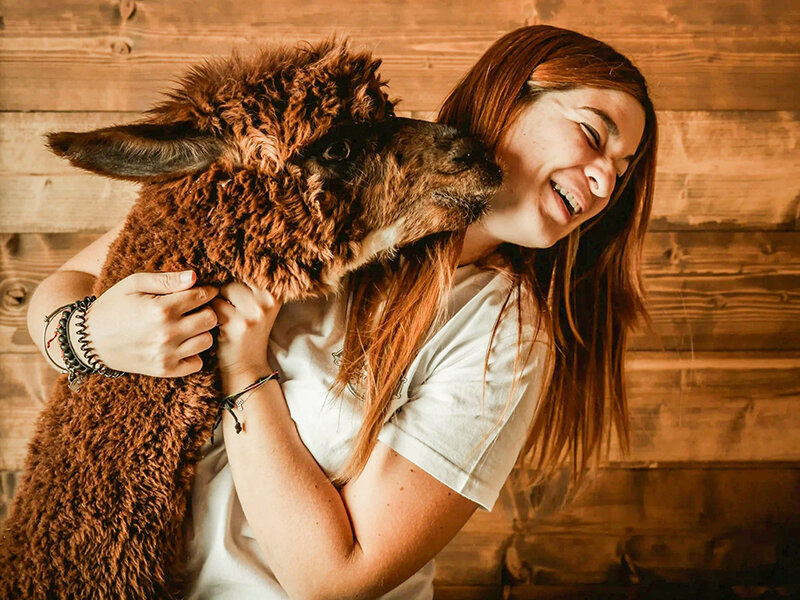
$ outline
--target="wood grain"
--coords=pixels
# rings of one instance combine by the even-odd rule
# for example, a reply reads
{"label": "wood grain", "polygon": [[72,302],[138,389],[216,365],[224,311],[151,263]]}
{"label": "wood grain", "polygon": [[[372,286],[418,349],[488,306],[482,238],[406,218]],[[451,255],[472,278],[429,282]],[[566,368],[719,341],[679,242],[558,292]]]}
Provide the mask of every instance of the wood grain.
{"label": "wood grain", "polygon": [[[800,411],[796,410],[800,397],[800,353],[754,352],[657,353],[629,352],[627,363],[627,388],[629,396],[631,427],[631,452],[623,462],[642,462],[709,460],[800,460]],[[623,460],[614,442],[611,449],[610,460]]]}
{"label": "wood grain", "polygon": [[[800,557],[792,536],[800,532],[800,509],[795,501],[800,488],[800,463],[730,464],[676,463],[655,468],[606,468],[574,490],[567,487],[563,472],[545,484],[526,489],[513,477],[506,486],[517,502],[512,508],[506,498],[490,513],[479,511],[437,558],[437,585],[509,585],[515,588],[527,585],[622,584],[665,579],[672,581],[726,580],[726,572],[753,576],[767,568],[787,576]],[[757,490],[762,503],[744,502],[751,490]],[[483,554],[470,556],[469,548],[480,548]]]}
{"label": "wood grain", "polygon": [[800,349],[800,275],[779,273],[751,275],[646,276],[647,305],[652,321],[652,328],[642,327],[631,338],[630,347],[641,350],[699,350]]}
{"label": "wood grain", "polygon": [[[628,359],[628,384],[631,421],[631,453],[623,457],[614,442],[608,458],[614,463],[657,465],[660,461],[773,460],[800,460],[800,412],[796,408],[800,399],[800,353],[759,352],[737,353],[698,353],[691,357],[672,353],[632,352]],[[35,420],[57,374],[40,354],[0,354],[0,469],[21,469],[27,441],[32,433]]]}
{"label": "wood grain", "polygon": [[800,275],[800,237],[797,232],[763,231],[734,232],[714,231],[682,231],[664,232],[652,231],[647,234],[643,255],[643,270],[651,279],[662,276],[755,275]]}
{"label": "wood grain", "polygon": [[493,3],[491,11],[480,1],[426,3],[421,0],[399,4],[375,1],[362,4],[356,12],[343,0],[305,2],[242,3],[232,12],[223,1],[205,2],[203,11],[196,11],[189,0],[166,3],[141,3],[124,19],[116,4],[74,0],[56,12],[43,0],[11,4],[5,11],[3,36],[0,47],[0,76],[5,82],[0,92],[0,110],[140,110],[153,102],[160,90],[191,63],[211,54],[227,54],[233,47],[246,48],[272,41],[316,40],[337,32],[349,35],[357,45],[368,47],[385,60],[382,71],[409,110],[434,110],[462,75],[497,37],[523,24],[543,22],[576,28],[597,36],[631,56],[648,76],[657,105],[664,109],[761,110],[800,109],[796,72],[800,64],[797,12],[788,0],[773,2],[745,1],[734,6],[719,1],[697,12],[679,0],[669,0],[642,12],[638,3],[596,1],[578,6],[577,0]]}
{"label": "wood grain", "polygon": [[10,352],[37,352],[27,332],[26,315],[31,295],[41,281],[53,272],[68,259],[97,238],[99,234],[56,234],[52,235],[40,234],[32,235],[0,234],[0,354]]}
{"label": "wood grain", "polygon": [[[655,201],[650,228],[654,231],[686,229],[745,230],[779,229],[796,230],[800,221],[800,112],[751,112],[713,113],[698,111],[661,111],[659,115],[661,139]],[[42,141],[45,132],[63,130],[84,130],[139,119],[139,113],[81,113],[0,113],[0,232],[44,232],[105,231],[118,223],[136,197],[136,185],[84,173],[48,152]],[[402,115],[433,119],[433,113],[413,113],[406,111]]]}
{"label": "wood grain", "polygon": [[[679,463],[673,465],[639,469],[624,468],[604,470],[579,490],[564,495],[562,507],[546,506],[545,515],[538,507],[539,491],[533,489],[529,514],[519,516],[518,532],[507,550],[521,559],[508,573],[514,583],[621,583],[638,580],[664,578],[673,581],[733,581],[746,575],[755,576],[769,566],[786,576],[800,556],[794,540],[800,529],[800,508],[796,501],[800,486],[800,463],[715,466],[711,465]],[[756,491],[760,502],[747,501]]]}
{"label": "wood grain", "polygon": [[58,375],[56,371],[47,365],[43,357],[36,355],[3,355],[0,361],[0,393],[3,397],[0,401],[0,470],[19,470],[23,468],[28,442],[33,434],[37,416],[49,397],[53,385]]}

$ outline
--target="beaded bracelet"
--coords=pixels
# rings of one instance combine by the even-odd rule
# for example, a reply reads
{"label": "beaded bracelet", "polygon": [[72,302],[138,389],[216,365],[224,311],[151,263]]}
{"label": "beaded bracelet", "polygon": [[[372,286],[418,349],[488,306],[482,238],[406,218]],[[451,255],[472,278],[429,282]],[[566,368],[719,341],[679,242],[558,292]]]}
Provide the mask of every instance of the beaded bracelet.
{"label": "beaded bracelet", "polygon": [[[45,352],[52,363],[68,376],[68,384],[74,392],[86,376],[93,373],[98,373],[107,378],[117,378],[125,373],[110,369],[102,362],[90,346],[86,329],[86,312],[96,298],[92,296],[88,296],[82,300],[58,308],[45,318],[45,336],[50,321],[56,314],[61,313],[55,332],[66,369],[57,364],[47,352],[50,342],[45,341]],[[80,350],[86,362],[81,361],[76,353],[69,335],[69,325],[73,315],[76,320],[76,330]]]}
{"label": "beaded bracelet", "polygon": [[[235,431],[238,435],[242,430],[242,426],[233,410],[235,408],[241,411],[244,403],[247,399],[244,395],[251,392],[270,380],[279,380],[279,372],[276,370],[252,383],[240,391],[218,400],[220,404],[220,410],[214,425],[214,431],[221,422],[223,410],[227,410],[233,418],[235,422]],[[211,439],[212,445],[214,440],[213,429]]]}

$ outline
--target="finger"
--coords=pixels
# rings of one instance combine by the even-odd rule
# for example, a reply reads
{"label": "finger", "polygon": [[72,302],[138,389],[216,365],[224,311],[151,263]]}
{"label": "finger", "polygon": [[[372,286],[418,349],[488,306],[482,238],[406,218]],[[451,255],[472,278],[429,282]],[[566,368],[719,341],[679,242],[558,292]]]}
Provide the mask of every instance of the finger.
{"label": "finger", "polygon": [[177,314],[182,315],[190,312],[206,304],[219,293],[218,287],[210,286],[200,286],[168,295],[158,296],[159,300],[172,309]]}
{"label": "finger", "polygon": [[203,361],[197,354],[180,360],[170,376],[176,377],[183,377],[197,372],[201,370],[203,365]]}
{"label": "finger", "polygon": [[254,298],[259,305],[267,309],[273,308],[276,304],[276,298],[267,290],[255,287],[250,284],[246,284],[250,290]]}
{"label": "finger", "polygon": [[198,354],[212,347],[214,339],[212,334],[209,332],[205,332],[186,340],[180,344],[176,350],[176,355],[181,359],[186,359]]}
{"label": "finger", "polygon": [[185,340],[209,331],[218,325],[217,313],[210,305],[195,312],[190,313],[181,317],[177,324],[177,334],[181,340]]}
{"label": "finger", "polygon": [[188,270],[179,272],[149,273],[136,273],[127,277],[124,281],[126,290],[131,293],[166,294],[182,291],[188,289],[195,283],[196,277],[194,271]]}
{"label": "finger", "polygon": [[219,291],[219,296],[223,297],[236,307],[239,308],[250,306],[253,302],[253,292],[248,286],[240,282],[232,282],[222,286]]}
{"label": "finger", "polygon": [[218,324],[223,325],[228,322],[231,318],[235,316],[237,309],[225,299],[220,297],[217,297],[212,300],[210,304],[216,315]]}

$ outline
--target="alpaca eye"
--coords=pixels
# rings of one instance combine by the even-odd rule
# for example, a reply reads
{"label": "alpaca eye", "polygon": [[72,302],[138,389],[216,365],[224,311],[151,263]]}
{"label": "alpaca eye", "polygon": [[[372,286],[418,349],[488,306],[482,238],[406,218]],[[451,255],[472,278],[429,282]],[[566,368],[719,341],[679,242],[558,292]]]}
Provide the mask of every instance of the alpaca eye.
{"label": "alpaca eye", "polygon": [[350,154],[350,145],[344,140],[334,142],[329,146],[326,149],[323,153],[323,159],[331,161],[339,161],[347,159]]}

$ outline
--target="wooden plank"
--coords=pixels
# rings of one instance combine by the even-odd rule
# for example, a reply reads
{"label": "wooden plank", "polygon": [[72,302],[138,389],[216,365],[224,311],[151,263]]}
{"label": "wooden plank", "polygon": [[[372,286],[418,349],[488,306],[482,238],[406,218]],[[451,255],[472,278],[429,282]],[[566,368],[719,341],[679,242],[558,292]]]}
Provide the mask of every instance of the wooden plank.
{"label": "wooden plank", "polygon": [[138,195],[137,184],[77,173],[73,175],[31,176],[7,176],[0,178],[0,233],[21,232],[100,232],[109,230],[122,221]]}
{"label": "wooden plank", "polygon": [[207,2],[203,11],[195,11],[189,0],[167,3],[139,3],[129,18],[121,18],[116,3],[99,6],[92,0],[72,1],[56,12],[41,0],[6,7],[4,37],[0,42],[0,75],[5,83],[0,93],[0,108],[7,110],[139,110],[153,102],[156,93],[187,65],[209,54],[226,54],[235,46],[248,48],[268,41],[316,40],[336,31],[348,33],[357,44],[371,48],[384,59],[383,74],[391,80],[393,92],[405,98],[407,108],[432,111],[483,51],[503,33],[526,23],[543,22],[574,27],[595,35],[633,57],[649,78],[657,104],[663,108],[746,109],[763,110],[800,108],[796,75],[800,62],[797,12],[788,0],[773,2],[750,0],[735,4],[717,1],[697,12],[679,0],[671,0],[646,9],[627,2],[556,3],[546,0],[528,3],[509,1],[495,4],[489,12],[481,1],[426,3],[420,0],[398,4],[376,1],[363,4],[355,14],[345,2],[271,2],[268,8],[257,2],[240,3],[232,12],[224,2]]}
{"label": "wooden plank", "polygon": [[639,329],[630,340],[631,347],[638,350],[741,350],[800,349],[800,275],[779,273],[767,275],[731,275],[646,277],[647,304],[652,320],[652,331],[646,328]]}
{"label": "wooden plank", "polygon": [[[519,2],[502,3],[487,13],[476,0],[464,4],[415,2],[399,5],[380,1],[363,3],[355,13],[346,3],[317,1],[304,3],[274,2],[267,6],[254,2],[239,3],[233,12],[225,2],[206,2],[200,18],[191,2],[172,5],[139,3],[128,21],[122,19],[113,3],[98,11],[91,0],[70,2],[70,8],[54,13],[45,3],[37,2],[7,13],[0,74],[7,83],[1,94],[0,106],[32,108],[32,102],[62,109],[139,110],[153,101],[155,94],[188,65],[210,54],[228,54],[233,47],[247,48],[272,42],[295,43],[299,40],[317,40],[336,32],[348,34],[358,46],[369,48],[385,58],[384,76],[392,76],[392,93],[429,99],[429,111],[443,99],[443,91],[467,69],[472,56],[476,56],[495,38],[525,21]],[[52,66],[54,56],[63,69],[74,71],[76,85],[91,96],[82,100],[64,90],[62,78]],[[59,98],[35,100],[36,93],[14,100],[13,95],[34,85]],[[441,47],[435,51],[425,46],[431,43]]]}
{"label": "wooden plank", "polygon": [[[680,463],[654,468],[606,468],[576,489],[567,489],[568,475],[562,471],[552,481],[526,490],[514,476],[507,485],[516,497],[516,504],[510,511],[500,504],[490,515],[479,511],[437,558],[437,585],[528,585],[625,584],[660,578],[669,581],[719,580],[734,583],[765,570],[786,574],[800,557],[792,536],[800,532],[800,507],[795,500],[800,489],[800,463],[779,464],[749,463],[719,467],[712,464]],[[761,502],[747,501],[749,490],[757,490]],[[496,562],[487,561],[487,549],[496,551]],[[483,556],[469,555],[468,548],[480,548]],[[469,581],[462,579],[465,571],[474,575]],[[513,531],[509,537],[508,528],[513,522]]]}
{"label": "wooden plank", "polygon": [[[136,34],[128,30],[123,35],[110,33],[85,34],[73,41],[44,38],[35,47],[27,38],[19,51],[10,47],[8,40],[0,44],[0,77],[6,82],[0,90],[0,110],[74,111],[93,110],[109,111],[142,110],[154,103],[165,89],[191,65],[212,54],[227,55],[233,48],[248,49],[275,36],[265,32],[233,32],[219,40],[202,33],[185,40],[174,35],[155,41],[146,34]],[[795,75],[800,68],[800,57],[797,53],[799,35],[794,35],[779,48],[772,37],[759,38],[733,37],[723,40],[715,38],[699,41],[693,33],[685,37],[666,34],[627,39],[623,34],[603,38],[637,62],[648,79],[654,100],[661,109],[748,110],[800,110]],[[382,76],[391,82],[390,93],[403,99],[403,107],[410,110],[435,110],[481,54],[503,31],[471,37],[458,30],[457,35],[444,33],[425,35],[370,34],[363,38],[352,36],[359,45],[368,45],[383,59]],[[299,33],[298,39],[317,40],[327,36],[319,32]]]}
{"label": "wooden plank", "polygon": [[[500,585],[490,586],[442,585],[436,584],[433,600],[610,600],[633,600],[637,598],[635,589],[630,586],[611,586],[601,585],[587,586],[583,585],[567,586],[532,585]],[[651,600],[654,596],[642,596]],[[680,596],[669,596],[674,599]]]}
{"label": "wooden plank", "polygon": [[434,600],[504,600],[503,591],[501,585],[489,586],[436,585],[434,593]]}
{"label": "wooden plank", "polygon": [[[796,501],[800,486],[800,462],[791,466],[724,469],[680,464],[672,468],[603,470],[596,479],[571,496],[563,508],[543,518],[537,518],[535,504],[527,518],[518,522],[520,533],[508,547],[506,563],[516,567],[511,574],[517,583],[559,584],[582,583],[615,583],[660,578],[672,581],[693,581],[712,580],[732,583],[756,576],[770,570],[787,575],[800,558],[794,539],[800,529],[800,506]],[[752,501],[752,490],[758,490],[759,502]]]}
{"label": "wooden plank", "polygon": [[27,452],[27,445],[34,431],[37,415],[47,400],[58,373],[46,363],[44,358],[39,355],[3,355],[0,359],[0,432],[0,470],[22,470]]}
{"label": "wooden plank", "polygon": [[0,235],[0,353],[13,352],[37,352],[27,331],[26,315],[31,295],[41,281],[55,270],[78,251],[97,239],[98,234],[36,235]]}
{"label": "wooden plank", "polygon": [[[623,457],[614,443],[608,459],[626,464],[655,464],[660,461],[779,460],[800,460],[800,412],[797,408],[800,397],[800,353],[753,352],[741,353],[707,353],[681,357],[667,353],[636,352],[630,355],[628,362],[628,383],[631,420],[631,453]],[[0,470],[21,468],[26,443],[33,430],[34,422],[57,374],[40,354],[2,354],[0,358]]]}
{"label": "wooden plank", "polygon": [[621,0],[562,0],[558,2],[539,0],[523,3],[506,0],[494,3],[491,11],[475,0],[460,1],[446,0],[430,3],[423,0],[407,0],[401,7],[381,0],[364,0],[355,14],[347,0],[309,0],[297,6],[285,1],[274,2],[267,8],[260,2],[242,1],[234,12],[223,2],[210,1],[202,12],[192,10],[191,0],[174,0],[165,6],[134,2],[134,10],[123,15],[117,1],[99,3],[94,0],[62,0],[57,11],[48,0],[28,0],[4,6],[7,34],[18,34],[29,30],[33,21],[43,30],[55,32],[67,30],[90,29],[136,23],[152,28],[175,26],[176,31],[223,30],[239,25],[288,28],[288,34],[294,34],[308,27],[319,28],[345,26],[352,31],[384,30],[403,27],[421,30],[439,31],[445,22],[472,30],[491,27],[506,28],[538,22],[584,30],[618,31],[624,28],[644,32],[662,32],[666,29],[697,33],[712,31],[797,31],[800,27],[800,10],[793,0],[706,0],[701,4],[688,4],[679,0],[661,0],[657,3],[637,5]]}
{"label": "wooden plank", "polygon": [[650,227],[654,230],[669,230],[677,228],[759,229],[768,228],[796,229],[799,223],[798,200],[800,193],[800,114],[785,112],[712,113],[701,111],[671,112],[658,112],[660,135],[655,203]]}
{"label": "wooden plank", "polygon": [[[668,353],[630,352],[627,363],[627,371],[631,421],[631,452],[624,461],[763,460],[800,460],[800,413],[796,410],[800,399],[800,354],[770,352]],[[614,442],[611,451],[611,460],[623,460]]]}
{"label": "wooden plank", "polygon": [[793,275],[800,274],[800,236],[795,232],[766,232],[682,231],[664,232],[652,231],[647,234],[643,255],[643,270],[651,279],[662,276],[727,275]]}
{"label": "wooden plank", "polygon": [[[653,331],[642,329],[632,336],[631,347],[638,350],[678,351],[800,349],[800,232],[733,233],[729,232],[654,232],[647,237],[644,266]],[[96,238],[98,234],[0,234],[0,352],[36,352],[27,334],[26,313],[29,298],[40,281],[73,255]]]}
{"label": "wooden plank", "polygon": [[[711,113],[699,111],[661,111],[659,115],[661,138],[655,204],[650,227],[653,231],[697,228],[725,230],[797,229],[800,222],[798,203],[800,196],[800,112],[755,112]],[[0,232],[102,231],[114,227],[136,197],[135,184],[109,180],[74,169],[65,161],[49,153],[40,140],[47,131],[89,129],[137,119],[140,113],[0,113]],[[433,113],[402,111],[407,116],[434,118]]]}

